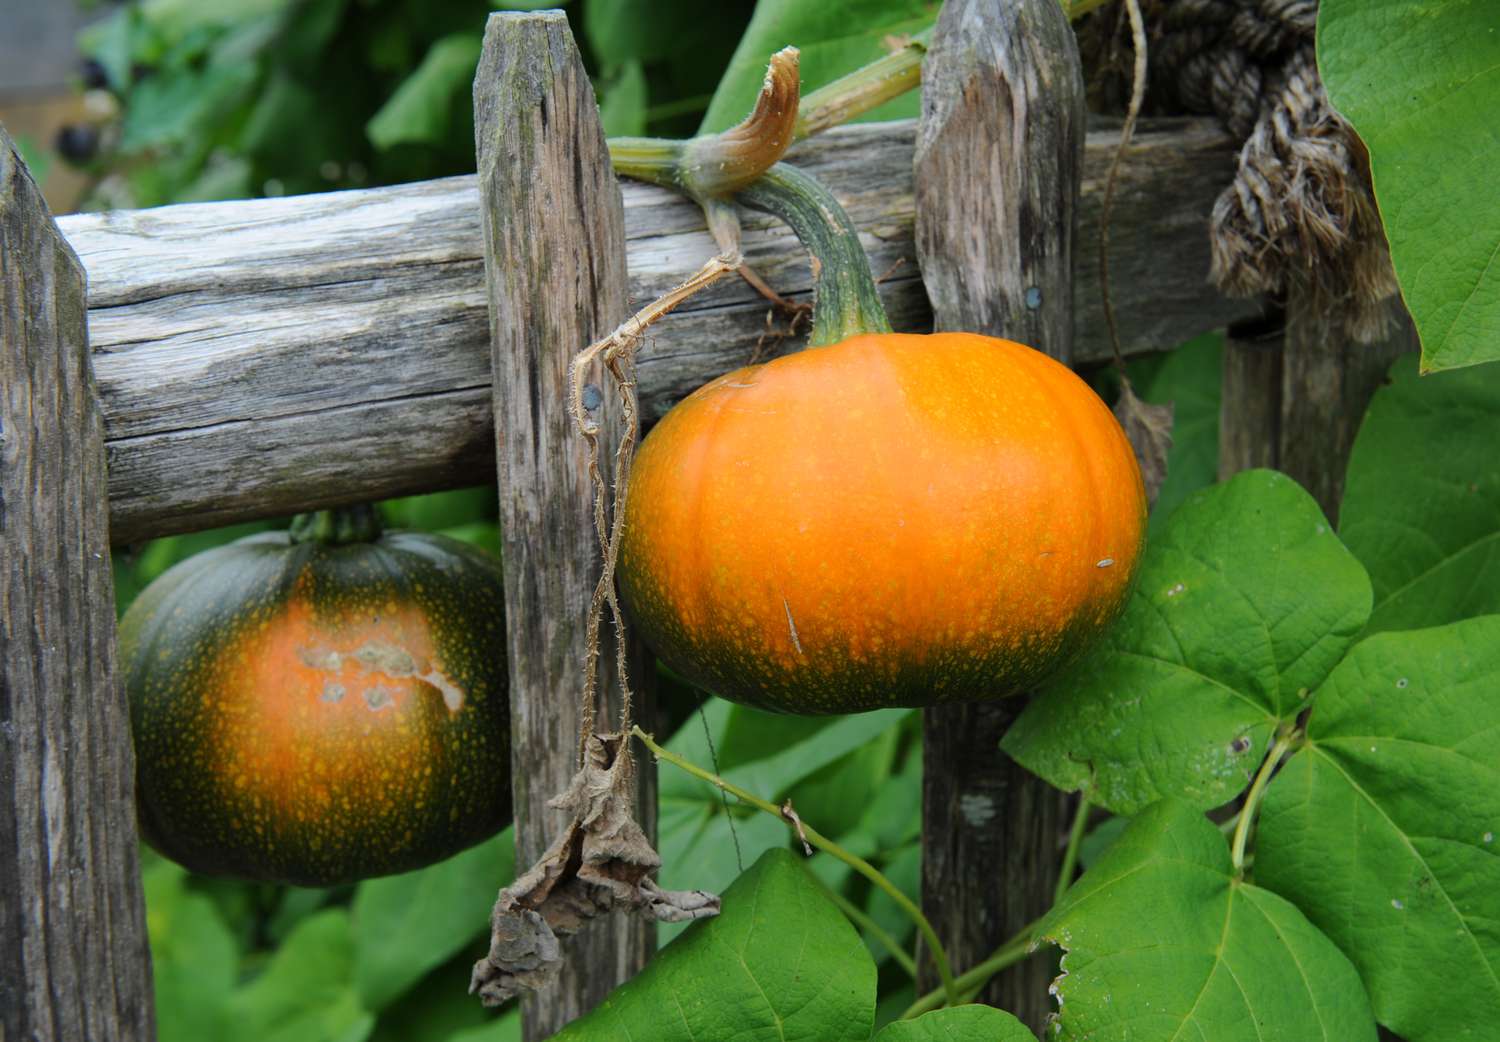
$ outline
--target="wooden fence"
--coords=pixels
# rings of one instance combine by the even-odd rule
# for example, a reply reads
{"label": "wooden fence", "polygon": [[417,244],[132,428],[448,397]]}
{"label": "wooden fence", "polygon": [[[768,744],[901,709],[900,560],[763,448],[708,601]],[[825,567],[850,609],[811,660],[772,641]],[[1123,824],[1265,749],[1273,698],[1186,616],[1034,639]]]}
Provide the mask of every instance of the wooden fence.
{"label": "wooden fence", "polygon": [[[562,382],[572,352],[693,270],[715,250],[696,207],[662,190],[614,180],[588,81],[562,14],[492,15],[475,89],[478,175],[355,192],[71,216],[54,222],[4,132],[0,129],[0,624],[0,1039],[151,1039],[150,977],[132,810],[133,769],[124,703],[113,670],[114,616],[108,549],[154,536],[345,503],[498,480],[506,567],[519,859],[530,864],[559,823],[543,803],[571,772],[583,610],[598,567],[581,449],[563,409]],[[1021,339],[1079,366],[1108,357],[1096,275],[1100,199],[1118,128],[1084,123],[1076,48],[1056,0],[948,0],[925,63],[922,120],[842,128],[798,146],[790,156],[829,183],[858,224],[896,329],[965,328]],[[1227,325],[1222,468],[1279,463],[1333,508],[1352,430],[1389,357],[1412,346],[1409,328],[1378,349],[1354,348],[1292,300],[1284,328],[1252,321],[1261,304],[1223,299],[1208,285],[1207,213],[1234,170],[1235,145],[1211,121],[1175,119],[1144,122],[1121,168],[1110,234],[1113,289],[1127,354],[1162,350]],[[923,902],[960,966],[976,962],[1050,902],[1063,801],[1003,758],[996,747],[1013,706],[948,707],[926,713]],[[730,279],[660,323],[640,361],[641,394],[648,421],[713,375],[796,347],[768,333],[765,304]],[[648,927],[618,918],[577,938],[566,978],[526,1007],[526,1037],[545,1038],[641,966],[653,946]],[[785,227],[749,217],[744,253],[769,283],[794,299],[811,291],[806,259]],[[1035,964],[995,983],[985,996],[1037,1022],[1046,1009],[1045,968]],[[654,770],[641,770],[643,806],[654,810]]]}

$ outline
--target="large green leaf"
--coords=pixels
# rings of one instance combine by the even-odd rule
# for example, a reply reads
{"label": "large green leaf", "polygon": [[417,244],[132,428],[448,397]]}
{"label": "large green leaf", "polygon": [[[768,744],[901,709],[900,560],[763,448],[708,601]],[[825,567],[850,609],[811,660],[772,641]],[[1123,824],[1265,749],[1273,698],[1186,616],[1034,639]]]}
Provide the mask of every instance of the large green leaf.
{"label": "large green leaf", "polygon": [[380,1010],[428,972],[468,944],[487,933],[489,914],[499,888],[509,884],[514,876],[514,834],[510,827],[494,838],[425,869],[365,881],[358,885],[352,907],[354,942],[354,979],[363,1003],[370,1009]]}
{"label": "large green leaf", "polygon": [[[745,118],[759,92],[771,54],[789,45],[800,48],[800,68],[803,93],[809,92],[886,54],[886,39],[923,31],[935,21],[940,2],[929,0],[760,0],[706,113],[701,129],[705,132],[722,130]],[[916,117],[919,107],[919,93],[915,91],[866,113],[863,119],[891,119]]]}
{"label": "large green leaf", "polygon": [[556,1038],[568,1042],[698,1042],[721,1039],[739,1042],[783,1042],[792,1038],[821,1042],[867,1042],[872,1029],[875,1005],[875,968],[856,933],[793,854],[783,850],[768,851],[723,894],[723,910],[718,917],[699,921],[658,954],[640,975],[613,991],[596,1010],[563,1030]]}
{"label": "large green leaf", "polygon": [[1257,839],[1255,871],[1259,882],[1294,901],[1339,944],[1361,971],[1380,1020],[1411,1042],[1493,1038],[1500,1029],[1500,771],[1500,616],[1489,616],[1428,630],[1377,635],[1360,643],[1320,690],[1308,726],[1308,744],[1294,755],[1268,788]]}
{"label": "large green leaf", "polygon": [[1195,494],[1175,512],[1159,537],[1150,543],[1126,614],[1095,651],[1044,688],[1005,737],[1004,748],[1023,765],[1064,789],[1087,788],[1092,801],[1127,815],[1162,797],[1180,798],[1204,808],[1225,802],[1242,789],[1264,755],[1277,724],[1295,718],[1309,694],[1336,664],[1367,619],[1372,598],[1368,577],[1331,530],[1312,498],[1290,478],[1259,469]]}
{"label": "large green leaf", "polygon": [[187,889],[187,871],[174,863],[157,859],[144,873],[147,924],[151,950],[157,1027],[159,1042],[196,1042],[221,1035],[224,1006],[232,992],[239,966],[239,953],[233,935],[220,916],[211,898]]}
{"label": "large green leaf", "polygon": [[227,1042],[359,1042],[368,1036],[374,1024],[374,1016],[363,1008],[353,985],[353,941],[347,911],[335,907],[308,918],[298,925],[258,977],[238,990],[228,1001],[223,1032],[216,1037]]}
{"label": "large green leaf", "polygon": [[1500,212],[1494,190],[1494,162],[1500,148],[1500,32],[1493,0],[1322,0],[1318,15],[1317,42],[1320,71],[1333,104],[1351,122],[1368,147],[1375,192],[1402,292],[1422,340],[1424,369],[1445,369],[1500,358]]}
{"label": "large green leaf", "polygon": [[1500,364],[1418,377],[1416,359],[1407,356],[1393,365],[1390,384],[1376,392],[1353,446],[1340,513],[1340,537],[1369,571],[1376,596],[1369,630],[1414,629],[1500,611],[1500,451]]}
{"label": "large green leaf", "polygon": [[964,1005],[931,1012],[912,1020],[899,1020],[888,1025],[875,1036],[874,1042],[1035,1042],[1035,1036],[1012,1015],[994,1008],[980,1005]]}
{"label": "large green leaf", "polygon": [[[713,698],[704,705],[704,722],[693,714],[666,744],[667,748],[706,768],[712,766],[717,752],[723,777],[768,800],[780,801],[798,784],[871,743],[886,741],[884,734],[902,726],[911,710],[887,710],[808,722],[808,718],[794,718],[747,709]],[[768,849],[786,847],[790,835],[786,824],[761,812],[748,810],[713,786],[666,764],[659,774],[659,851],[664,859],[659,882],[668,889],[704,889],[716,892],[729,884],[746,864]],[[685,927],[666,923],[659,932],[663,940],[676,936]],[[713,737],[713,752],[704,733],[705,720]]]}
{"label": "large green leaf", "polygon": [[1192,1039],[1216,1042],[1374,1042],[1377,1035],[1368,1000],[1351,962],[1286,899],[1235,878],[1225,838],[1201,813],[1183,804],[1163,800],[1141,812],[1097,864],[1072,887],[1039,927],[1041,936],[1067,950],[1054,989],[1060,1007],[1053,1039],[1099,1042],[1163,1042]]}
{"label": "large green leaf", "polygon": [[371,142],[380,149],[389,149],[399,144],[437,144],[446,138],[455,116],[463,116],[471,100],[471,89],[482,45],[482,37],[477,33],[453,33],[434,42],[419,65],[368,122],[366,132]]}

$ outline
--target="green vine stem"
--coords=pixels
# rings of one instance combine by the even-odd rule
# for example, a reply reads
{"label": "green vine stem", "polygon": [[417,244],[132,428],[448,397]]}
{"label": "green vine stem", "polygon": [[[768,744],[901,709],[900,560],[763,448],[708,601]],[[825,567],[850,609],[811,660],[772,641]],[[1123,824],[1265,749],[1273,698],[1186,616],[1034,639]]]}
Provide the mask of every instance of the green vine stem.
{"label": "green vine stem", "polygon": [[1231,851],[1232,864],[1237,877],[1243,876],[1246,861],[1246,847],[1250,830],[1257,815],[1258,806],[1266,787],[1280,762],[1296,740],[1297,732],[1289,731],[1278,737],[1256,775],[1240,812],[1233,836]]}
{"label": "green vine stem", "polygon": [[907,975],[915,980],[917,973],[917,967],[913,958],[892,935],[870,916],[820,879],[814,873],[813,878],[822,888],[829,898],[845,915],[854,925],[865,930],[878,940]]}
{"label": "green vine stem", "polygon": [[1071,885],[1073,874],[1076,868],[1080,849],[1085,833],[1091,805],[1086,795],[1080,793],[1080,800],[1070,832],[1068,843],[1065,850],[1055,891],[1053,905],[1057,904]]}
{"label": "green vine stem", "polygon": [[[986,959],[955,979],[955,984],[960,993],[960,1002],[969,1001],[997,974],[1028,957],[1033,951],[1033,934],[1040,920],[1029,924]],[[954,1005],[940,987],[920,997],[902,1013],[899,1019],[911,1019],[946,1005]]]}
{"label": "green vine stem", "polygon": [[373,504],[365,503],[300,514],[293,518],[289,530],[289,540],[295,544],[314,542],[329,546],[371,542],[379,537],[383,529],[377,508]]}
{"label": "green vine stem", "polygon": [[919,86],[921,81],[921,68],[931,29],[914,36],[900,48],[804,96],[800,104],[793,134],[793,140],[800,140],[847,122]]}
{"label": "green vine stem", "polygon": [[778,216],[791,227],[812,257],[816,306],[808,347],[835,343],[862,333],[892,331],[854,224],[828,188],[807,173],[789,164],[779,162],[735,198],[746,206]]}
{"label": "green vine stem", "polygon": [[[946,951],[930,923],[913,901],[868,862],[846,850],[804,822],[796,822],[798,838],[840,860],[884,892],[910,917],[928,945],[948,1004],[957,1005],[960,993],[953,976]],[[785,822],[791,823],[778,807],[675,754],[665,749],[637,725],[630,731],[659,760],[663,760],[735,796],[744,802]]]}

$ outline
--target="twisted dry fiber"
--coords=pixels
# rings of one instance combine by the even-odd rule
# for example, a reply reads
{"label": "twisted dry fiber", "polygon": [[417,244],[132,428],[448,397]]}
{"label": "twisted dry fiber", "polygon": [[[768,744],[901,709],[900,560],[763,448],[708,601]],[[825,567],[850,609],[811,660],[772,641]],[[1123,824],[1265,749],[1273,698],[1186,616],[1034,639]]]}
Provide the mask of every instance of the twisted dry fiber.
{"label": "twisted dry fiber", "polygon": [[[1389,302],[1397,287],[1368,181],[1367,157],[1349,125],[1331,108],[1317,72],[1313,46],[1317,0],[1156,0],[1146,6],[1154,80],[1151,92],[1153,110],[1215,114],[1232,134],[1244,139],[1235,180],[1217,200],[1211,218],[1212,280],[1222,291],[1236,296],[1297,293],[1360,342],[1376,341],[1387,329],[1393,315]],[[1116,56],[1128,52],[1129,43],[1111,14],[1104,15],[1103,68],[1105,77],[1120,77],[1124,68]]]}

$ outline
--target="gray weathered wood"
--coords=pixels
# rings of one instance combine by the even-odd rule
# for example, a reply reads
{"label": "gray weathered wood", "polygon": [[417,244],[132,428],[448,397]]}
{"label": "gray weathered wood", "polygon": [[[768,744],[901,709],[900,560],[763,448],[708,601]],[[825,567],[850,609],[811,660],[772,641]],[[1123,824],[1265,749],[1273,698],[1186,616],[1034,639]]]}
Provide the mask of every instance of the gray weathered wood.
{"label": "gray weathered wood", "polygon": [[1277,468],[1279,458],[1281,410],[1281,388],[1284,343],[1282,324],[1278,317],[1271,320],[1240,323],[1230,327],[1226,335],[1222,359],[1218,476],[1222,481],[1243,470],[1260,467]]}
{"label": "gray weathered wood", "polygon": [[[1056,0],[946,0],[924,63],[922,115],[915,155],[916,239],[923,275],[939,329],[974,330],[1026,342],[1064,362],[1074,362],[1074,242],[1084,151],[1084,96],[1080,64],[1070,25]],[[1052,904],[1067,798],[1002,754],[998,742],[1024,702],[1015,700],[928,709],[924,714],[922,905],[958,970],[974,966]],[[993,980],[980,997],[1013,1012],[1036,1031],[1052,1007],[1047,992],[1053,968],[1045,958],[1025,961]],[[937,983],[928,970],[920,978],[924,990]]]}
{"label": "gray weathered wood", "polygon": [[1373,344],[1354,343],[1340,325],[1309,306],[1294,292],[1289,300],[1284,319],[1279,316],[1232,325],[1225,346],[1220,423],[1220,479],[1251,467],[1271,467],[1289,474],[1312,494],[1331,521],[1337,522],[1345,471],[1355,435],[1371,398],[1397,355],[1419,349],[1415,332],[1405,308],[1393,303],[1396,320],[1387,336]]}
{"label": "gray weathered wood", "polygon": [[1337,523],[1345,471],[1354,438],[1371,397],[1384,379],[1390,363],[1400,354],[1418,349],[1416,333],[1403,307],[1390,335],[1373,344],[1356,344],[1337,324],[1294,292],[1288,301],[1281,392],[1277,468],[1295,479],[1314,496],[1332,523]]}
{"label": "gray weathered wood", "polygon": [[[627,317],[625,225],[620,192],[612,172],[592,88],[562,13],[491,15],[474,87],[476,136],[488,296],[500,511],[505,567],[518,864],[533,865],[567,823],[546,801],[564,789],[578,766],[579,703],[586,652],[585,619],[601,569],[585,447],[566,405],[571,357]],[[548,1038],[642,968],[654,946],[654,925],[633,916],[598,920],[570,942],[562,978],[522,1006],[525,1038]],[[638,763],[639,795],[648,835],[654,838],[655,768],[649,758]],[[606,393],[600,410],[601,442],[612,447],[621,429],[621,415],[599,371],[592,378]],[[652,668],[635,669],[638,719],[650,729]],[[617,712],[618,690],[606,668],[603,699]],[[601,660],[611,663],[613,643],[607,642]],[[652,661],[638,650],[637,665]]]}
{"label": "gray weathered wood", "polygon": [[82,267],[52,222],[44,201],[4,130],[0,128],[0,548],[0,833],[0,1039],[60,1042],[152,1039],[151,977],[134,821],[134,766],[126,708],[114,665],[114,599],[108,548],[102,423],[91,385]]}
{"label": "gray weathered wood", "polygon": [[[116,542],[351,501],[483,482],[491,472],[488,342],[476,181],[462,177],[373,190],[65,217],[60,223],[89,271],[90,318],[110,462],[112,529]],[[1209,287],[1206,215],[1234,168],[1234,145],[1208,120],[1144,122],[1122,171],[1111,231],[1113,278],[1127,352],[1164,349],[1251,310]],[[914,260],[911,168],[914,122],[845,127],[799,145],[792,157],[831,186],[859,225],[877,275],[896,267],[882,290],[897,329],[924,330],[931,318]],[[644,409],[655,417],[702,381],[747,361],[765,330],[766,306],[740,280],[725,280],[656,326],[640,367]],[[698,208],[659,188],[623,185],[632,302],[643,303],[681,280],[715,251]],[[1088,135],[1077,286],[1078,362],[1107,357],[1092,254],[1102,182],[1117,134],[1107,127]],[[761,215],[748,215],[745,247],[752,262],[779,290],[805,298],[811,290],[804,255],[787,229]],[[790,347],[772,342],[762,356]]]}

